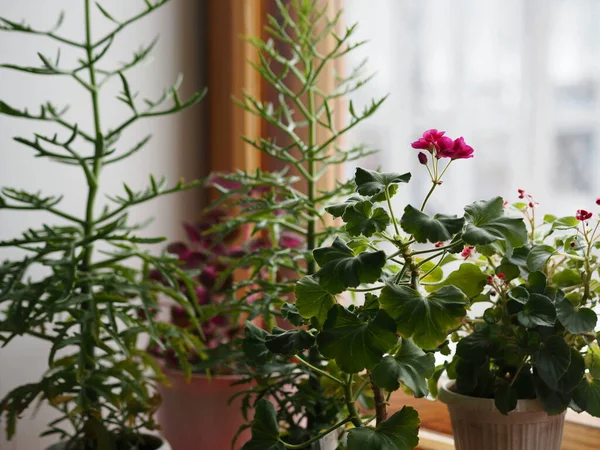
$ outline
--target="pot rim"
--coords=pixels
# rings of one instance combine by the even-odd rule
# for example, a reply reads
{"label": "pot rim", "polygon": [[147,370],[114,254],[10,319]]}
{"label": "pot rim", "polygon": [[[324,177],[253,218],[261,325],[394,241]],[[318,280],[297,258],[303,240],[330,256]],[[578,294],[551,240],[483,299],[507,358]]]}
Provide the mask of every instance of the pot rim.
{"label": "pot rim", "polygon": [[[239,381],[246,378],[244,375],[238,374],[217,374],[209,376],[201,373],[192,373],[190,378],[190,382],[195,379],[202,380],[211,381],[216,380]],[[172,376],[185,379],[185,374],[183,370],[167,366],[166,364],[162,364],[162,369],[164,373]]]}
{"label": "pot rim", "polygon": [[[447,380],[439,384],[438,400],[450,407],[463,407],[469,409],[483,411],[495,411],[499,413],[495,405],[494,399],[474,397],[457,393],[453,389],[455,382],[454,380]],[[519,412],[541,412],[545,410],[542,405],[537,399],[518,399],[516,408],[508,414]]]}

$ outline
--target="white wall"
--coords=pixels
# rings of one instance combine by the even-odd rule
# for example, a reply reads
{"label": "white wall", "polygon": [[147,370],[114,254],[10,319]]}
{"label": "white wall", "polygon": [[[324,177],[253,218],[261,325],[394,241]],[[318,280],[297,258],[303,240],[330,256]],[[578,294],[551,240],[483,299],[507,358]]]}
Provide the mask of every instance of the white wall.
{"label": "white wall", "polygon": [[[180,71],[186,74],[182,92],[187,95],[203,86],[202,64],[204,47],[202,41],[202,3],[195,0],[174,0],[122,34],[107,57],[106,67],[112,68],[116,63],[129,60],[134,50],[160,33],[161,37],[150,64],[130,72],[131,86],[151,97],[157,97],[164,87],[173,82]],[[176,117],[148,120],[138,124],[123,137],[124,149],[150,132],[155,136],[146,150],[119,165],[108,167],[103,174],[104,192],[119,193],[124,180],[133,187],[145,187],[149,173],[167,176],[172,183],[181,176],[192,179],[202,175],[204,139],[202,106]],[[0,187],[15,187],[52,194],[66,194],[61,207],[74,214],[82,214],[86,192],[81,175],[77,169],[65,168],[47,160],[33,158],[32,151],[12,141],[13,136],[32,137],[33,132],[50,132],[57,129],[47,124],[15,119],[0,115]],[[35,111],[39,102],[50,100],[59,105],[70,104],[69,120],[78,121],[86,131],[91,128],[89,94],[68,78],[34,76],[0,69],[0,99],[19,108],[27,107]],[[48,29],[53,25],[60,10],[65,10],[66,18],[60,33],[77,40],[83,40],[83,0],[5,0],[0,2],[0,17],[18,21],[24,18],[35,28]],[[21,383],[38,379],[46,365],[47,349],[36,340],[22,337],[0,351],[0,396]],[[203,197],[199,190],[174,197],[164,198],[138,208],[132,220],[141,220],[151,216],[156,217],[147,234],[164,235],[172,239],[181,237],[180,224],[182,220],[193,220],[197,215]],[[0,63],[39,65],[36,52],[56,55],[57,43],[47,38],[0,31]],[[20,422],[16,439],[10,442],[0,435],[0,450],[43,450],[48,443],[37,437],[52,413],[42,408],[34,418],[27,417]],[[54,220],[42,214],[0,211],[0,240],[15,237],[27,227],[38,227],[44,220]],[[126,107],[112,98],[121,87],[115,82],[104,93],[101,104],[103,127],[110,128],[128,116]],[[103,5],[117,18],[128,18],[145,6],[143,0],[103,0]],[[97,13],[94,17],[94,36],[101,37],[114,26]],[[83,56],[63,48],[60,63],[67,67]],[[14,255],[10,250],[0,248],[0,261]]]}

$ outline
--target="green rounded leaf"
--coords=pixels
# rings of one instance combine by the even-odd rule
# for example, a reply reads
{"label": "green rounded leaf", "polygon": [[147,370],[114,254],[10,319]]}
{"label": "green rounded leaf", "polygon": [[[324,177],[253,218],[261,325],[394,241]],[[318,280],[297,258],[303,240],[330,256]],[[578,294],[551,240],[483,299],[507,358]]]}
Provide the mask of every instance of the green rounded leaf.
{"label": "green rounded leaf", "polygon": [[377,208],[373,210],[373,204],[369,201],[361,201],[347,207],[341,218],[346,224],[346,230],[349,235],[354,236],[362,235],[369,237],[378,232],[384,231],[390,223],[390,218],[387,212],[382,208]]}
{"label": "green rounded leaf", "polygon": [[571,396],[567,394],[564,394],[548,387],[539,377],[535,376],[533,378],[536,398],[543,406],[545,411],[550,415],[554,415],[559,414],[566,410],[571,401]]}
{"label": "green rounded leaf", "polygon": [[593,378],[600,379],[600,350],[599,346],[597,342],[593,342],[588,345],[588,350],[585,356],[585,363],[586,369],[588,369]]}
{"label": "green rounded leaf", "polygon": [[390,417],[379,424],[375,429],[368,427],[360,427],[351,429],[348,433],[348,450],[413,450],[418,444],[418,434],[420,423],[417,412],[413,407],[405,406]]}
{"label": "green rounded leaf", "polygon": [[556,306],[557,316],[560,322],[570,333],[579,334],[590,332],[595,329],[597,322],[597,315],[591,308],[579,308],[576,311],[573,304],[567,299],[565,299]]}
{"label": "green rounded leaf", "polygon": [[451,239],[453,235],[461,231],[465,220],[456,216],[451,216],[440,214],[431,217],[408,204],[405,208],[404,213],[401,219],[401,226],[404,231],[412,235],[416,241],[420,243],[446,241]]}
{"label": "green rounded leaf", "polygon": [[594,379],[583,378],[576,388],[573,392],[573,399],[575,402],[581,409],[595,417],[600,417],[600,380]]}
{"label": "green rounded leaf", "polygon": [[424,349],[434,349],[446,339],[448,331],[459,325],[461,320],[466,314],[465,308],[467,300],[463,292],[454,286],[444,286],[427,297],[422,296],[419,292],[409,287],[392,284],[388,284],[381,290],[380,301],[383,309],[387,311],[394,319],[398,327],[398,332],[404,337],[411,337],[418,346]]}
{"label": "green rounded leaf", "polygon": [[396,326],[394,322],[385,311],[378,311],[373,320],[368,323],[364,322],[340,305],[335,305],[329,312],[322,331],[317,338],[317,345],[322,355],[329,359],[333,359],[343,372],[356,373],[365,369],[371,369],[379,363],[383,355],[387,352],[397,343]]}
{"label": "green rounded leaf", "polygon": [[514,248],[523,246],[527,241],[527,232],[526,227],[522,219],[518,218],[511,218],[504,215],[503,199],[500,196],[495,198],[487,201],[477,201],[465,207],[465,218],[466,222],[462,237],[465,243],[472,245],[487,245],[501,240],[506,242],[507,247]]}
{"label": "green rounded leaf", "polygon": [[546,264],[550,258],[556,250],[552,247],[548,245],[535,245],[530,251],[527,257],[527,266],[530,271],[543,271]]}
{"label": "green rounded leaf", "polygon": [[[375,196],[379,194],[383,194],[388,187],[401,183],[408,183],[411,177],[410,173],[401,174],[395,173],[388,173],[369,170],[358,167],[355,173],[355,182],[357,186],[357,192],[362,195],[369,196]],[[388,190],[391,197],[395,190]]]}
{"label": "green rounded leaf", "polygon": [[249,321],[246,321],[245,328],[245,336],[242,345],[243,352],[246,358],[253,363],[262,364],[268,362],[272,355],[265,345],[266,338],[269,334],[268,332],[258,327]]}
{"label": "green rounded leaf", "polygon": [[310,348],[315,343],[315,339],[313,335],[302,329],[296,330],[285,330],[278,327],[274,327],[271,335],[267,335],[265,338],[265,345],[268,350],[273,353],[289,356]]}
{"label": "green rounded leaf", "polygon": [[335,297],[326,290],[311,276],[305,276],[298,281],[295,286],[296,308],[301,316],[307,319],[315,317],[321,325],[326,321],[328,311],[336,304]]}
{"label": "green rounded leaf", "polygon": [[573,391],[583,378],[585,373],[585,364],[584,357],[575,349],[571,347],[571,360],[567,372],[563,375],[559,381],[558,390],[563,393],[567,394]]}
{"label": "green rounded leaf", "polygon": [[568,344],[562,337],[556,336],[552,336],[543,343],[537,355],[535,367],[539,376],[548,387],[553,390],[557,390],[559,385],[559,380],[568,370],[571,360],[571,350]]}
{"label": "green rounded leaf", "polygon": [[254,412],[254,416],[251,429],[252,435],[251,439],[245,443],[241,450],[284,450],[286,448],[279,438],[279,427],[274,406],[271,402],[263,398],[258,401]]}
{"label": "green rounded leaf", "polygon": [[557,317],[556,308],[552,300],[544,295],[538,294],[531,294],[522,311],[518,313],[517,317],[520,324],[526,327],[531,328],[538,326],[554,326]]}
{"label": "green rounded leaf", "polygon": [[494,395],[494,400],[496,408],[504,415],[508,415],[508,413],[516,408],[518,399],[517,392],[515,388],[508,383],[504,382],[500,384],[500,386],[496,388]]}
{"label": "green rounded leaf", "polygon": [[356,196],[352,196],[345,201],[341,203],[335,204],[325,208],[325,210],[333,216],[337,218],[342,217],[347,208],[352,206],[359,202],[365,201],[360,197]]}
{"label": "green rounded leaf", "polygon": [[368,252],[361,253],[356,257],[351,249],[338,236],[330,247],[323,247],[315,249],[313,253],[316,261],[321,267],[319,271],[314,275],[318,280],[319,284],[331,294],[337,294],[349,287],[356,287],[363,283],[371,283],[377,281],[380,277],[386,262],[386,255],[384,251]]}
{"label": "green rounded leaf", "polygon": [[447,285],[455,286],[459,289],[469,298],[474,298],[482,292],[488,281],[488,277],[481,270],[478,266],[470,263],[464,263],[455,271],[450,273],[447,278],[443,281],[434,285],[427,286],[426,290],[431,292]]}
{"label": "green rounded leaf", "polygon": [[456,354],[463,360],[471,362],[480,365],[484,363],[492,347],[492,342],[489,337],[489,332],[488,328],[483,330],[479,330],[472,333],[463,338],[457,343]]}
{"label": "green rounded leaf", "polygon": [[400,383],[402,383],[412,391],[416,397],[423,397],[428,394],[427,383],[427,378],[431,377],[435,369],[435,362],[433,354],[424,352],[409,339],[403,339],[400,350],[393,356],[387,356],[373,369],[372,373],[373,381],[379,386],[389,391],[394,391],[400,388]]}

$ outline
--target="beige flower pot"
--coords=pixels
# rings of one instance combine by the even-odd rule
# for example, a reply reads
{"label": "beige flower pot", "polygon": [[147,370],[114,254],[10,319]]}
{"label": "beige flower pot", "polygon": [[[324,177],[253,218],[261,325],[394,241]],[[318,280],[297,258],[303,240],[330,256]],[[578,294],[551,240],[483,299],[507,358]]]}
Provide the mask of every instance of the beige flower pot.
{"label": "beige flower pot", "polygon": [[439,392],[439,400],[447,405],[450,413],[456,450],[560,450],[564,423],[565,413],[549,416],[543,409],[540,403],[535,400],[519,400],[516,409],[506,416],[497,411],[493,399],[487,399],[465,396],[452,391],[453,381],[449,381],[441,385]]}
{"label": "beige flower pot", "polygon": [[[151,450],[172,450],[172,448],[166,440],[157,437],[156,439],[157,441],[157,445],[161,445]],[[67,445],[67,443],[65,442],[62,442],[54,444],[47,448],[47,450],[65,450]]]}
{"label": "beige flower pot", "polygon": [[[171,383],[169,387],[159,386],[159,391],[162,397],[162,403],[156,416],[161,427],[161,433],[170,443],[174,450],[231,450],[231,443],[240,426],[246,423],[241,412],[242,399],[240,395],[229,403],[230,398],[235,394],[249,388],[248,384],[231,386],[241,378],[237,376],[216,376],[210,379],[201,375],[193,375],[189,383],[185,380],[185,376],[181,371],[165,368],[164,371]],[[250,437],[250,430],[246,429],[237,439],[235,449],[239,449]]]}

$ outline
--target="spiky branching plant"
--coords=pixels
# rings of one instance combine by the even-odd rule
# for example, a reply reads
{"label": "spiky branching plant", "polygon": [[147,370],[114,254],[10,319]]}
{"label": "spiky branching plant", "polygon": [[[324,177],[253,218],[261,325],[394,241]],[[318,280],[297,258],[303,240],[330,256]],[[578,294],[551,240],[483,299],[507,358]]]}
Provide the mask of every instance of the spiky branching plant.
{"label": "spiky branching plant", "polygon": [[[123,183],[124,194],[108,198],[108,203],[99,209],[98,195],[103,167],[122,161],[141,150],[151,137],[145,137],[129,150],[122,149],[118,143],[121,135],[140,119],[173,114],[189,108],[201,101],[204,93],[196,93],[183,102],[178,95],[179,80],[158,98],[139,101],[125,74],[144,60],[152,50],[155,41],[134,54],[133,58],[116,69],[102,68],[103,58],[115,43],[121,31],[166,4],[170,0],[144,0],[139,14],[121,21],[96,1],[98,12],[114,24],[114,30],[96,40],[92,39],[92,1],[84,0],[85,35],[82,42],[59,35],[63,14],[54,28],[48,31],[38,30],[23,22],[0,18],[0,31],[46,36],[83,56],[75,67],[65,68],[58,59],[38,53],[41,63],[38,68],[3,63],[0,68],[38,75],[68,77],[88,91],[93,130],[86,130],[66,114],[67,109],[43,102],[37,114],[0,101],[0,113],[22,119],[55,123],[59,131],[52,136],[34,132],[33,137],[16,137],[16,141],[52,163],[79,167],[85,175],[87,198],[83,215],[74,215],[61,209],[61,195],[45,195],[5,186],[0,193],[0,209],[46,211],[60,221],[24,231],[21,237],[0,243],[0,248],[19,248],[24,255],[21,259],[6,260],[0,267],[0,343],[5,346],[18,336],[30,335],[49,343],[48,369],[40,381],[20,386],[8,393],[0,403],[0,412],[9,438],[14,435],[17,420],[37,399],[58,410],[58,418],[48,425],[45,433],[69,442],[68,448],[101,450],[149,448],[140,435],[140,431],[157,428],[152,415],[160,402],[153,386],[161,371],[146,352],[136,348],[138,336],[148,334],[157,346],[169,346],[179,355],[184,366],[189,348],[201,348],[201,342],[191,334],[166,323],[145,322],[144,318],[156,306],[157,295],[168,296],[192,313],[194,307],[194,289],[186,289],[188,297],[181,292],[179,280],[191,287],[191,278],[181,271],[173,255],[154,256],[142,245],[163,241],[159,238],[138,237],[135,233],[140,227],[127,219],[130,207],[195,186],[182,182],[168,187],[166,180],[150,176],[148,188],[136,191]],[[106,128],[102,125],[100,112],[103,88],[113,80],[121,83],[122,90],[118,98],[131,112],[124,122]],[[145,276],[149,266],[158,268],[167,284],[155,282]],[[40,266],[45,276],[32,279],[30,272]]]}
{"label": "spiky branching plant", "polygon": [[[284,2],[276,0],[276,16],[268,15],[267,41],[256,37],[247,38],[259,55],[253,66],[272,91],[274,98],[266,102],[245,92],[238,103],[247,112],[260,118],[276,136],[244,138],[248,144],[285,167],[281,172],[266,172],[221,174],[216,186],[223,194],[216,203],[220,206],[224,203],[241,207],[239,214],[222,227],[223,236],[241,225],[250,225],[253,234],[262,233],[269,244],[241,259],[238,265],[252,268],[251,277],[235,286],[243,292],[241,307],[250,313],[250,318],[262,316],[270,332],[276,324],[276,318],[282,316],[299,325],[305,322],[293,304],[284,304],[293,292],[295,279],[315,273],[316,269],[312,253],[338,231],[326,218],[325,208],[352,190],[348,185],[336,181],[327,185],[327,174],[338,173],[341,164],[363,157],[373,151],[363,146],[345,147],[343,141],[347,133],[378,110],[384,99],[375,100],[362,111],[356,110],[351,102],[343,107],[344,97],[364,85],[370,78],[362,73],[363,66],[342,72],[336,71],[344,57],[364,42],[353,42],[357,25],[343,28],[340,10],[332,16],[326,2],[311,0],[295,0]],[[332,392],[326,393],[319,368],[325,363],[315,348],[295,357],[304,364],[297,366],[264,351],[264,331],[248,322],[244,347],[247,358],[268,378],[257,387],[258,396],[269,396],[279,403],[279,414],[291,442],[302,442],[335,423],[344,402],[332,401]],[[302,245],[282,245],[283,232],[295,234]],[[281,388],[292,384],[298,387],[294,392]],[[310,317],[307,311],[300,311],[306,317]]]}

